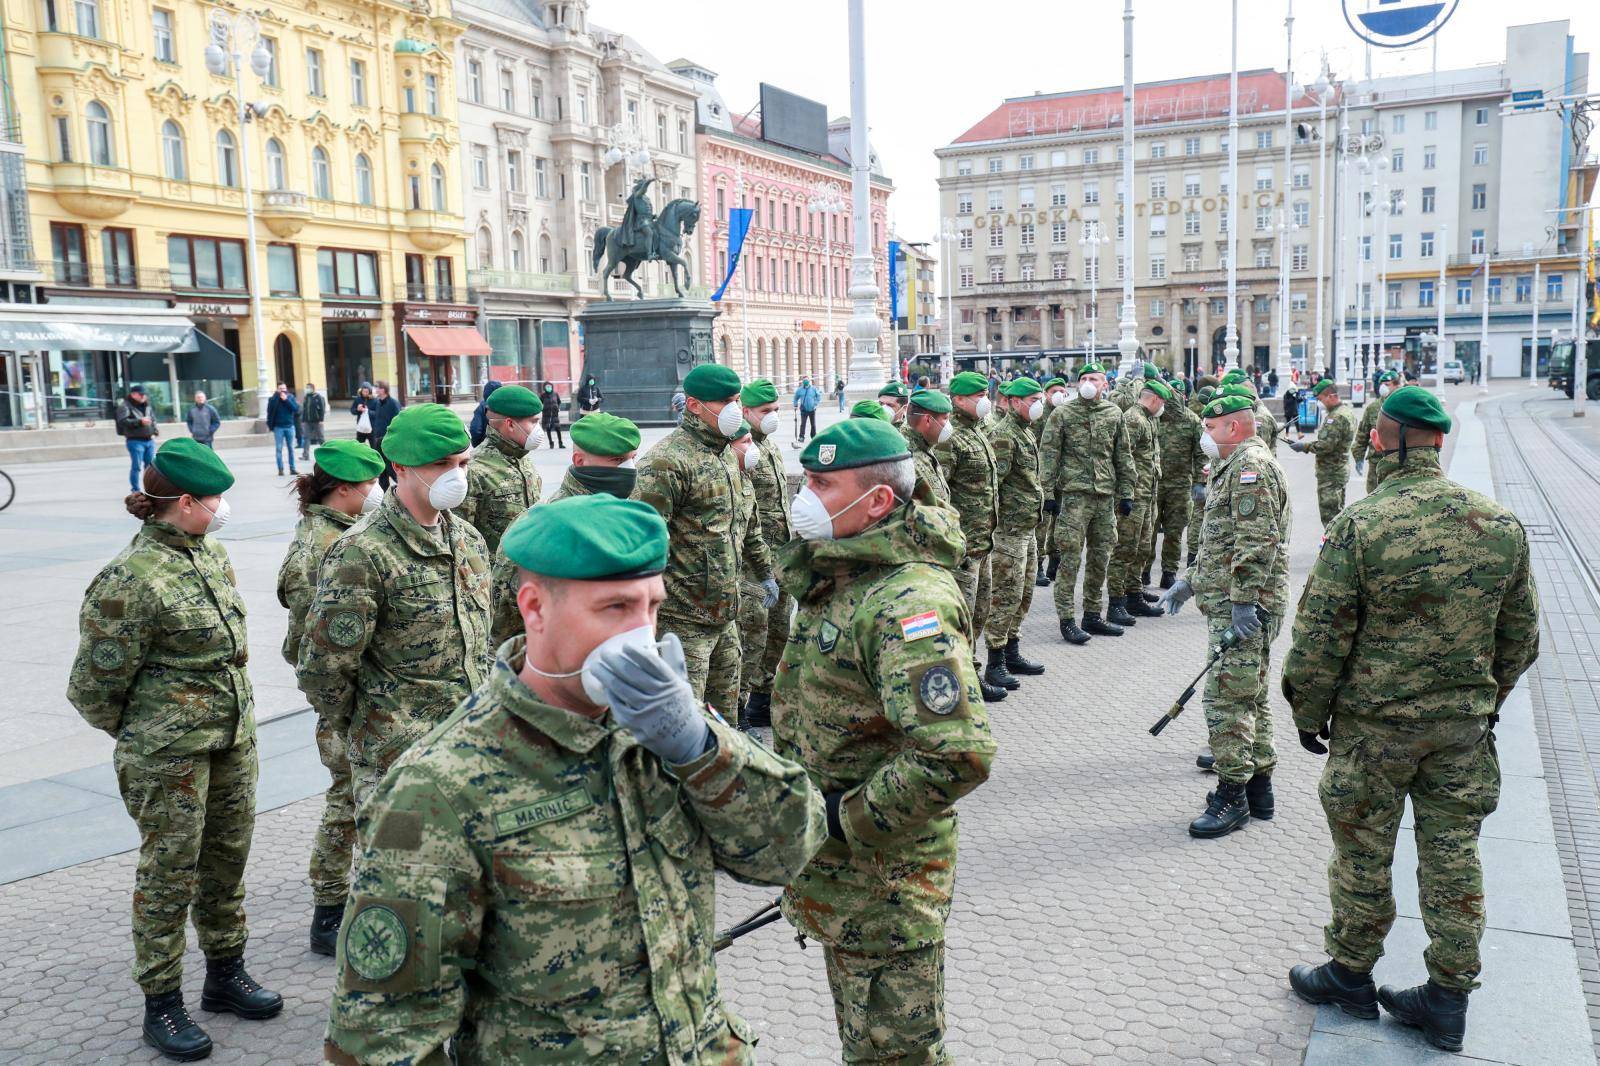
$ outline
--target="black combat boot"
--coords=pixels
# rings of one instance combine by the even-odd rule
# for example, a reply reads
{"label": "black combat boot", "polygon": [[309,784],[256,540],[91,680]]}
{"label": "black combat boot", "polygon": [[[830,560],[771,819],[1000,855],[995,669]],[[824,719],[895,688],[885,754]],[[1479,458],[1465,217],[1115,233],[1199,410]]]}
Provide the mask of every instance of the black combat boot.
{"label": "black combat boot", "polygon": [[[1270,775],[1257,774],[1245,784],[1245,793],[1251,819],[1271,820],[1275,813],[1275,801]],[[1208,792],[1207,797],[1208,804],[1213,800],[1215,792]]]}
{"label": "black combat boot", "polygon": [[1186,566],[1192,568],[1196,563],[1197,553],[1192,550],[1186,553]]}
{"label": "black combat boot", "polygon": [[1019,650],[1019,638],[1011,638],[1004,648],[1004,661],[1007,668],[1013,675],[1032,676],[1045,674],[1045,667],[1041,664],[1024,658]]}
{"label": "black combat boot", "polygon": [[192,1061],[207,1058],[214,1048],[210,1037],[192,1019],[185,1008],[181,989],[166,993],[145,997],[145,1010],[142,1028],[144,1042],[155,1048],[165,1057],[178,1061]]}
{"label": "black combat boot", "polygon": [[1213,793],[1209,793],[1205,812],[1189,824],[1189,835],[1199,838],[1211,838],[1220,837],[1245,825],[1250,817],[1243,784],[1223,781]]}
{"label": "black combat boot", "polygon": [[987,664],[983,672],[983,678],[986,683],[1008,690],[1020,689],[1021,681],[1012,675],[1007,668],[1003,648],[989,648]]}
{"label": "black combat boot", "polygon": [[241,1018],[257,1020],[275,1017],[281,1010],[284,1004],[280,994],[265,989],[246,972],[241,955],[223,959],[208,958],[206,975],[202,990],[201,1009],[213,1012],[230,1012]]}
{"label": "black combat boot", "polygon": [[991,684],[984,678],[983,673],[979,671],[978,678],[983,699],[985,703],[995,703],[1003,701],[1009,693],[1005,688]]}
{"label": "black combat boot", "polygon": [[1083,645],[1089,642],[1090,638],[1078,625],[1074,619],[1069,617],[1060,619],[1059,624],[1061,634],[1064,640],[1073,645]]}
{"label": "black combat boot", "polygon": [[1162,617],[1165,612],[1160,608],[1153,606],[1154,600],[1160,598],[1141,591],[1136,594],[1131,594],[1125,598],[1125,609],[1131,614],[1137,617],[1154,618]]}
{"label": "black combat boot", "polygon": [[1086,611],[1082,620],[1082,631],[1088,634],[1104,636],[1121,636],[1124,632],[1122,628],[1103,619],[1099,613],[1091,613]]}
{"label": "black combat boot", "polygon": [[1378,989],[1377,998],[1385,1010],[1401,1023],[1421,1029],[1431,1044],[1448,1052],[1461,1052],[1464,1043],[1468,997],[1467,991],[1444,988],[1431,980],[1422,985],[1400,991],[1386,984]]}
{"label": "black combat boot", "polygon": [[[1124,597],[1110,597],[1109,602],[1109,609],[1105,619],[1112,624],[1126,628],[1136,625],[1136,619],[1126,610]],[[1086,623],[1085,628],[1093,631]]]}
{"label": "black combat boot", "polygon": [[1035,581],[1036,587],[1048,587],[1051,582],[1047,572],[1047,568],[1048,564],[1046,558],[1040,558]]}
{"label": "black combat boot", "polygon": [[1378,1018],[1377,993],[1371,974],[1356,972],[1333,959],[1316,967],[1301,964],[1293,966],[1289,974],[1289,983],[1297,995],[1307,1003],[1336,1005],[1344,1012],[1356,1017],[1372,1020]]}
{"label": "black combat boot", "polygon": [[1049,558],[1049,564],[1046,572],[1046,576],[1049,582],[1054,583],[1057,577],[1061,561],[1060,554],[1052,554]]}
{"label": "black combat boot", "polygon": [[[1161,598],[1158,594],[1150,592],[1142,587],[1139,591],[1139,596],[1145,604],[1156,604]],[[1130,604],[1132,601],[1132,597],[1130,597]],[[1157,612],[1158,614],[1163,612]]]}
{"label": "black combat boot", "polygon": [[310,949],[313,953],[331,957],[336,955],[337,943],[345,905],[341,903],[331,905],[315,904],[309,936]]}
{"label": "black combat boot", "polygon": [[1151,583],[1154,563],[1148,564],[1146,570],[1143,575],[1142,581],[1142,585],[1147,586]]}
{"label": "black combat boot", "polygon": [[1163,589],[1168,589],[1172,587],[1176,580],[1176,574],[1174,571],[1162,570],[1159,587]]}
{"label": "black combat boot", "polygon": [[1196,756],[1196,764],[1199,769],[1210,772],[1214,770],[1215,756],[1208,750]]}
{"label": "black combat boot", "polygon": [[745,718],[747,726],[751,728],[771,728],[771,698],[770,693],[757,692],[752,691],[748,698],[745,707]]}

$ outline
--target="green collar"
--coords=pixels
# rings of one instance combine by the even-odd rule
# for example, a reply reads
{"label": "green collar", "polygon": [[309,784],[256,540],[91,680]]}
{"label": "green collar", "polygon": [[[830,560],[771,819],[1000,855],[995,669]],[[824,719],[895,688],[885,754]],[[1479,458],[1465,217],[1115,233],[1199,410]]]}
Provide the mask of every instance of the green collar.
{"label": "green collar", "polygon": [[1431,446],[1407,445],[1405,463],[1401,463],[1398,449],[1392,452],[1380,453],[1375,460],[1375,468],[1380,478],[1386,480],[1393,477],[1422,476],[1443,477],[1440,449]]}
{"label": "green collar", "polygon": [[358,516],[350,516],[339,510],[325,504],[313,504],[308,509],[308,515],[313,515],[325,518],[341,527],[347,528],[355,523]]}
{"label": "green collar", "polygon": [[489,698],[494,704],[521,719],[562,747],[577,754],[587,754],[607,739],[615,727],[609,713],[596,720],[544,703],[519,677],[525,658],[525,637],[515,637],[497,658],[489,682]]}
{"label": "green collar", "polygon": [[570,466],[567,474],[581,489],[584,494],[606,493],[624,499],[628,498],[633,491],[636,482],[637,470],[630,468],[599,466],[588,467]]}
{"label": "green collar", "polygon": [[953,406],[951,416],[961,428],[970,428],[974,426],[983,424],[983,420],[974,415],[969,413],[963,408],[959,406]]}
{"label": "green collar", "polygon": [[953,509],[916,502],[903,504],[873,527],[854,536],[838,540],[792,541],[778,551],[779,581],[797,600],[823,594],[836,578],[878,567],[893,567],[914,562],[925,562],[953,569],[961,560],[965,546],[957,513]]}
{"label": "green collar", "polygon": [[487,429],[486,441],[514,464],[526,457],[527,453],[524,447],[511,441],[492,426]]}
{"label": "green collar", "polygon": [[731,442],[718,431],[693,414],[687,412],[680,428],[689,436],[710,450],[720,454]]}

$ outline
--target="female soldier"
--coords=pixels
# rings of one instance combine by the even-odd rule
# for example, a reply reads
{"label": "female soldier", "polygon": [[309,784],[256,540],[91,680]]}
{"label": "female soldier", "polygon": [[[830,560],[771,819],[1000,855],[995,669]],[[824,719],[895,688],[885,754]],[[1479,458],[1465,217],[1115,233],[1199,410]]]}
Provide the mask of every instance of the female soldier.
{"label": "female soldier", "polygon": [[235,480],[215,451],[187,437],[166,441],[142,476],[143,491],[126,496],[125,508],[144,523],[131,542],[91,583],[80,610],[80,644],[69,681],[68,698],[87,722],[117,738],[114,763],[121,795],[142,836],[133,897],[134,978],[145,994],[144,1040],[171,1058],[185,1061],[207,1057],[213,1044],[184,1008],[180,985],[186,921],[191,912],[207,965],[200,1007],[253,1019],[270,1018],[282,1010],[282,996],[262,988],[243,968],[246,929],[243,879],[253,831],[257,759],[244,608],[226,552],[210,535],[226,523],[230,509],[222,494]]}
{"label": "female soldier", "polygon": [[[278,576],[277,593],[280,604],[290,612],[282,653],[292,667],[298,663],[305,618],[316,592],[318,567],[331,544],[365,512],[381,506],[383,494],[375,481],[384,468],[383,458],[367,444],[335,439],[316,449],[313,472],[301,475],[294,484],[302,516]],[[348,872],[356,836],[349,764],[343,739],[320,719],[315,730],[319,754],[332,779],[310,859],[309,878],[314,898],[309,947],[315,953],[333,957],[348,889]]]}
{"label": "female soldier", "polygon": [[540,392],[542,410],[541,425],[547,435],[547,440],[551,447],[566,448],[562,438],[561,413],[561,399],[551,382],[545,381]]}

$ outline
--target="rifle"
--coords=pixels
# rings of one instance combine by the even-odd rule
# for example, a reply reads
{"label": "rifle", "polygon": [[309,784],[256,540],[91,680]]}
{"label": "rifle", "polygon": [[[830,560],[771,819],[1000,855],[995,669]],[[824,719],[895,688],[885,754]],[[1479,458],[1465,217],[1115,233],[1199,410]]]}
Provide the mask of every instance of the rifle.
{"label": "rifle", "polygon": [[713,952],[719,952],[730,946],[733,941],[746,934],[783,918],[780,909],[781,898],[772,901],[745,919],[718,934],[713,943]]}
{"label": "rifle", "polygon": [[[1239,643],[1240,637],[1230,625],[1224,632],[1216,652],[1211,655],[1203,669],[1184,690],[1172,706],[1149,730],[1150,735],[1158,736],[1166,726],[1180,715],[1186,704],[1195,693],[1196,688],[1205,675],[1212,669],[1226,651]],[[1270,614],[1258,605],[1255,612],[1264,630],[1270,622]]]}

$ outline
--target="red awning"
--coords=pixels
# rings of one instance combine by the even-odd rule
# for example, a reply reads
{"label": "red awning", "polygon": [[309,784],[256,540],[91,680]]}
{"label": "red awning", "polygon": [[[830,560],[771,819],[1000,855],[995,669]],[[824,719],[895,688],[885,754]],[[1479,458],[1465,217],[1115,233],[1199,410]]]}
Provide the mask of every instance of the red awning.
{"label": "red awning", "polygon": [[449,356],[453,355],[486,356],[492,353],[490,343],[474,329],[467,327],[431,327],[411,326],[406,329],[406,334],[423,354],[431,356]]}

